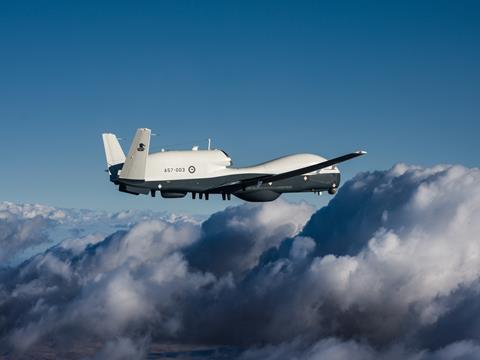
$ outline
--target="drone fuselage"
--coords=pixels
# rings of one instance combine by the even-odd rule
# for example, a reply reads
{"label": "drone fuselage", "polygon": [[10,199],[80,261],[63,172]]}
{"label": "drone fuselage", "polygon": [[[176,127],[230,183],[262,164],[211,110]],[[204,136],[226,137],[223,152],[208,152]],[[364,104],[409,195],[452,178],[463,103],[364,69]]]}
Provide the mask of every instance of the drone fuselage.
{"label": "drone fuselage", "polygon": [[232,195],[247,201],[259,202],[276,200],[282,193],[311,192],[320,194],[324,191],[335,194],[340,183],[340,173],[336,164],[364,154],[366,152],[360,151],[329,160],[314,154],[295,154],[282,157],[249,167],[233,167],[231,158],[222,150],[200,150],[196,147],[187,151],[163,151],[149,154],[150,138],[151,133],[149,129],[138,129],[129,153],[125,156],[115,135],[107,133],[103,137],[110,179],[115,184],[119,186],[119,191],[136,195],[142,194],[155,196],[159,192],[163,198],[181,198],[191,193],[193,198],[209,199],[210,194],[221,194],[223,199],[230,199]]}
{"label": "drone fuselage", "polygon": [[[190,151],[167,151],[149,154],[147,158],[145,179],[134,180],[121,178],[121,170],[118,166],[118,172],[112,169],[111,180],[119,185],[121,191],[137,194],[154,194],[158,191],[165,198],[183,197],[190,193],[208,198],[208,194],[230,194],[220,189],[214,190],[225,184],[233,183],[256,176],[272,175],[315,164],[327,160],[320,156],[312,154],[296,154],[275,159],[255,166],[238,168],[232,166],[232,162],[225,152],[218,150],[194,150]],[[235,196],[247,201],[271,201],[279,197],[282,193],[303,192],[315,192],[332,191],[340,185],[340,173],[336,165],[332,167],[274,182],[258,183],[233,192]]]}

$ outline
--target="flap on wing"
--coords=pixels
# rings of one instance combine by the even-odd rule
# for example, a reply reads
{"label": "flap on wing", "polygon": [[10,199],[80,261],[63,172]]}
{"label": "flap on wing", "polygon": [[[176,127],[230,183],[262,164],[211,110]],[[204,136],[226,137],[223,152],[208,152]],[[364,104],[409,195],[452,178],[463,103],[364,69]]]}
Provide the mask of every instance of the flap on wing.
{"label": "flap on wing", "polygon": [[309,166],[278,174],[268,175],[254,176],[250,178],[225,184],[215,188],[209,189],[209,191],[221,191],[231,193],[245,188],[251,186],[268,182],[272,182],[286,179],[292,177],[305,174],[331,166],[351,159],[360,156],[365,155],[366,151],[357,151],[352,153],[351,153]]}

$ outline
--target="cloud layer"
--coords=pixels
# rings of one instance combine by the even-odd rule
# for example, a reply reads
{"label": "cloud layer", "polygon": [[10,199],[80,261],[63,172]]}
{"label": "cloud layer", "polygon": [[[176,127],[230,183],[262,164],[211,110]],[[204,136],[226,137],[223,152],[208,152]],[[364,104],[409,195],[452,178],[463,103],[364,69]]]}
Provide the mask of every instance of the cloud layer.
{"label": "cloud layer", "polygon": [[0,267],[17,264],[28,258],[33,254],[42,251],[55,244],[66,239],[70,239],[78,244],[78,237],[92,236],[91,242],[94,236],[98,242],[117,229],[130,229],[134,224],[152,219],[162,219],[172,221],[187,219],[194,221],[199,221],[200,217],[194,217],[163,212],[140,211],[135,210],[112,213],[83,209],[61,209],[38,204],[17,204],[9,202],[0,202]]}
{"label": "cloud layer", "polygon": [[8,202],[0,203],[0,262],[5,263],[27,249],[46,243],[48,241],[47,230],[57,221],[65,217],[64,212],[50,207],[39,205],[18,205]]}
{"label": "cloud layer", "polygon": [[[102,239],[89,234],[70,238],[18,266],[0,271],[0,346],[8,354],[28,353],[46,345],[59,354],[82,343],[86,356],[101,358],[143,358],[152,347],[175,343],[180,348],[193,345],[224,346],[237,350],[231,356],[243,359],[345,359],[354,357],[360,359],[440,359],[480,357],[480,182],[480,170],[456,166],[416,167],[399,164],[389,170],[360,174],[345,184],[329,204],[312,215],[313,209],[305,204],[293,204],[280,200],[267,204],[234,206],[213,215],[202,223],[186,218],[139,219],[134,226],[119,230]],[[12,228],[10,236],[18,236],[22,228]],[[25,226],[38,220],[24,217]],[[27,241],[17,247],[31,246]]]}

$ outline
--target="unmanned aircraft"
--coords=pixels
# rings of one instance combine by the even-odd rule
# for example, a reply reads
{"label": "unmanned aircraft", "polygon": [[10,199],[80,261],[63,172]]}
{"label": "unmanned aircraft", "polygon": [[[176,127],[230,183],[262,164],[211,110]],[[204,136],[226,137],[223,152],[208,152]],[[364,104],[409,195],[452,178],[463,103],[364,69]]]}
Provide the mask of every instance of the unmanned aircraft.
{"label": "unmanned aircraft", "polygon": [[139,128],[126,157],[116,136],[110,133],[102,134],[110,179],[117,186],[119,191],[133,195],[150,194],[153,198],[158,191],[163,198],[183,198],[190,192],[193,199],[197,198],[208,200],[211,194],[221,194],[223,200],[230,200],[232,194],[243,200],[253,202],[264,202],[276,200],[282,193],[310,192],[320,194],[324,191],[334,195],[340,183],[340,172],[336,164],[364,155],[366,151],[358,151],[328,160],[316,154],[295,154],[278,158],[250,167],[233,167],[231,158],[223,150],[213,149],[201,150],[194,146],[192,150],[168,151],[149,153],[151,130],[146,128]]}

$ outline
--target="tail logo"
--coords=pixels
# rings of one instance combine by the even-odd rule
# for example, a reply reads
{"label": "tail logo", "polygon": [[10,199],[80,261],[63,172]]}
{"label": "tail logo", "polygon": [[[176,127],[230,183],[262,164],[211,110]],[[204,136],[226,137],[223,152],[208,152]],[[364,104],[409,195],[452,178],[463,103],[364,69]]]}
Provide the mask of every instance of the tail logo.
{"label": "tail logo", "polygon": [[137,151],[144,151],[145,149],[145,144],[141,143],[140,143],[137,149]]}

